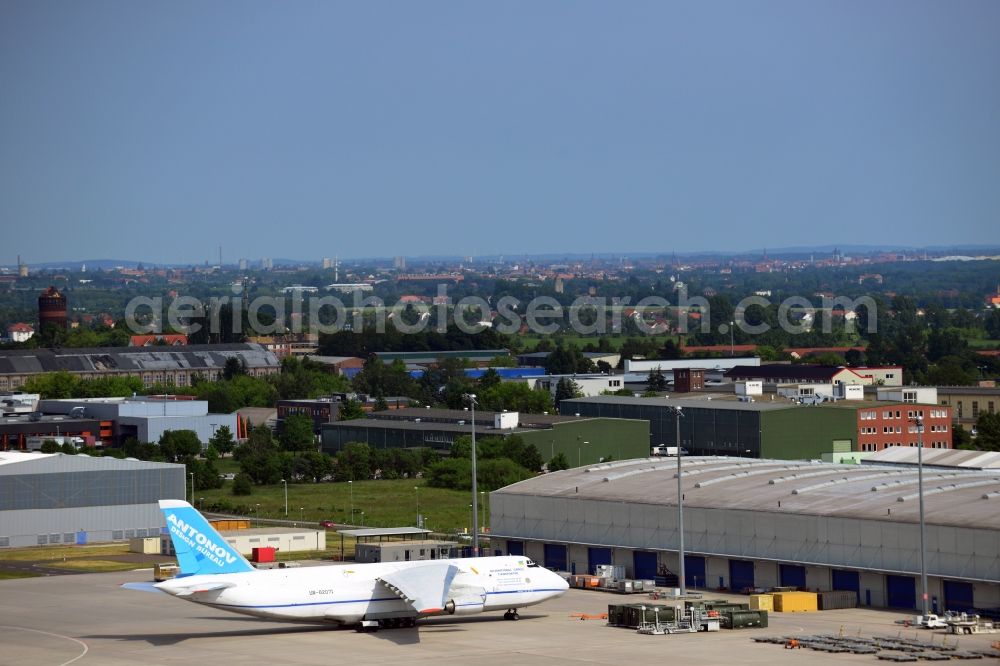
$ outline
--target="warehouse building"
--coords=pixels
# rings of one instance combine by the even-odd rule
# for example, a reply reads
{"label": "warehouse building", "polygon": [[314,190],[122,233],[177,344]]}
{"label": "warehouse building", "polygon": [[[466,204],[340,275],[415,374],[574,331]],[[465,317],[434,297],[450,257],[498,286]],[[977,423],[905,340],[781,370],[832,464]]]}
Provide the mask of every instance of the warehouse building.
{"label": "warehouse building", "polygon": [[[789,586],[820,590],[852,590],[862,605],[912,610],[918,607],[920,541],[916,468],[710,457],[683,457],[682,489],[684,509],[685,577],[689,587],[735,590]],[[678,572],[677,461],[645,459],[582,467],[535,477],[490,493],[492,546],[503,553],[527,555],[549,568],[584,573],[601,564],[624,565],[629,577],[649,579],[663,567]],[[995,470],[925,469],[924,474],[927,567],[931,608],[937,611],[1000,607],[1000,514],[995,505],[1000,499],[1000,474]]]}
{"label": "warehouse building", "polygon": [[127,439],[133,438],[141,442],[157,442],[166,431],[189,430],[195,432],[204,447],[218,429],[226,425],[234,435],[238,432],[237,414],[219,414],[209,413],[207,401],[179,399],[175,396],[140,396],[127,398],[52,399],[39,401],[39,409],[47,414],[82,415],[100,421],[104,445],[119,446]]}
{"label": "warehouse building", "polygon": [[[921,440],[926,448],[950,449],[952,445],[951,410],[945,406],[858,400],[805,404],[773,394],[764,399],[751,400],[748,396],[715,394],[689,398],[649,398],[608,395],[564,400],[559,404],[561,413],[592,417],[640,419],[649,422],[649,438],[652,446],[676,446],[676,408],[681,407],[680,446],[695,455],[727,455],[741,457],[794,459],[820,459],[825,455],[881,450],[891,446],[915,446]],[[917,418],[925,419],[925,432],[921,435],[911,421]]]}
{"label": "warehouse building", "polygon": [[71,442],[77,447],[93,447],[104,440],[106,435],[110,436],[112,423],[90,418],[74,418],[67,416],[42,415],[37,413],[29,415],[8,416],[0,417],[0,451],[39,451],[46,440],[51,440],[61,445],[65,442]]}
{"label": "warehouse building", "polygon": [[0,548],[58,544],[83,544],[92,542],[121,541],[139,537],[159,536],[164,522],[157,503],[159,499],[185,498],[185,465],[79,455],[3,452],[0,456]]}
{"label": "warehouse building", "polygon": [[[623,459],[649,455],[648,425],[644,421],[619,418],[586,418],[575,416],[482,411],[476,410],[476,437],[518,435],[527,443],[535,446],[545,461],[562,452],[571,464],[588,464],[607,459]],[[328,423],[322,425],[322,451],[334,455],[348,443],[358,442],[379,448],[432,448],[448,454],[456,438],[472,434],[471,412],[463,410],[404,408],[371,413],[368,418]]]}
{"label": "warehouse building", "polygon": [[178,386],[190,386],[196,377],[211,381],[222,378],[226,362],[232,358],[239,360],[250,376],[260,377],[280,373],[280,362],[275,355],[258,344],[244,343],[208,345],[189,345],[181,347],[143,347],[0,350],[0,391],[17,389],[31,378],[49,372],[64,371],[84,379],[108,376],[138,377],[147,387],[159,384]]}

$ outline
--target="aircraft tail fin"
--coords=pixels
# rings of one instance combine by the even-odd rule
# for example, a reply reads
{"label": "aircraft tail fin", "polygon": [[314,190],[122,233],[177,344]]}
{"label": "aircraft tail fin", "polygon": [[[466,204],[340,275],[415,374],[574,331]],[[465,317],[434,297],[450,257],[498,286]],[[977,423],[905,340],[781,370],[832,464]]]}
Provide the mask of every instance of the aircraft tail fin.
{"label": "aircraft tail fin", "polygon": [[159,507],[164,514],[167,528],[174,546],[180,571],[182,576],[192,575],[223,574],[253,571],[252,565],[216,531],[200,513],[187,502],[180,500],[159,500]]}

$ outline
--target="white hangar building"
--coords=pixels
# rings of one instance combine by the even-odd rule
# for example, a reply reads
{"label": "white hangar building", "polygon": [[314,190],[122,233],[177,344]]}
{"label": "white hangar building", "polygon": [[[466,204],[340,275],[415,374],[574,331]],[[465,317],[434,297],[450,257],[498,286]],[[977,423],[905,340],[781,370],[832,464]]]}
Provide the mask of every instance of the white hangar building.
{"label": "white hangar building", "polygon": [[[736,590],[789,585],[816,590],[854,590],[861,605],[916,610],[920,598],[917,469],[874,465],[844,465],[805,461],[759,460],[724,457],[684,457],[683,462],[685,577],[689,587]],[[630,460],[560,471],[532,478],[490,493],[490,509],[493,546],[505,553],[526,555],[552,569],[586,573],[599,564],[624,564],[628,577],[652,579],[661,565],[678,572],[677,493],[676,458]],[[924,467],[924,489],[928,583],[931,609],[963,610],[1000,607],[1000,470]]]}
{"label": "white hangar building", "polygon": [[121,541],[136,537],[159,536],[164,524],[163,516],[158,507],[158,499],[185,498],[185,465],[176,464],[76,455],[11,452],[0,452],[0,558],[3,548],[56,544],[83,544],[92,542]]}

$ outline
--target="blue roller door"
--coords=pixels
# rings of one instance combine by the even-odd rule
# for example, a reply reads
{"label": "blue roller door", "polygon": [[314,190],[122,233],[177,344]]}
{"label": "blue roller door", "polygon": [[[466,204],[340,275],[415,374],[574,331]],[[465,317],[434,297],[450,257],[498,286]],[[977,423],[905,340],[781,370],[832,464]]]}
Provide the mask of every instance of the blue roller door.
{"label": "blue roller door", "polygon": [[643,551],[633,551],[633,577],[637,579],[654,579],[657,573],[657,556],[655,552]]}
{"label": "blue roller door", "polygon": [[806,588],[806,571],[804,566],[785,564],[779,565],[779,575],[780,585],[784,587]]}
{"label": "blue roller door", "polygon": [[706,587],[706,559],[702,556],[698,556],[686,555],[684,559],[685,565],[685,582],[688,587],[701,588]]}
{"label": "blue roller door", "polygon": [[729,564],[730,578],[729,589],[738,592],[745,589],[754,587],[754,565],[752,561],[734,560],[730,560]]}
{"label": "blue roller door", "polygon": [[524,555],[524,541],[507,541],[507,555],[522,556]]}
{"label": "blue roller door", "polygon": [[949,611],[960,612],[970,611],[974,609],[973,596],[973,586],[971,583],[945,580],[943,586],[945,609]]}
{"label": "blue roller door", "polygon": [[833,569],[831,572],[831,586],[833,590],[854,591],[858,596],[858,603],[861,604],[860,595],[860,581],[858,572],[852,571]]}
{"label": "blue roller door", "polygon": [[567,571],[567,549],[565,545],[549,544],[544,544],[544,567],[558,571]]}
{"label": "blue roller door", "polygon": [[908,609],[916,609],[916,587],[914,578],[905,576],[886,575],[887,606],[891,608]]}
{"label": "blue roller door", "polygon": [[598,548],[592,547],[588,549],[588,571],[591,575],[596,573],[596,567],[600,565],[608,565],[612,564],[612,550],[609,548]]}

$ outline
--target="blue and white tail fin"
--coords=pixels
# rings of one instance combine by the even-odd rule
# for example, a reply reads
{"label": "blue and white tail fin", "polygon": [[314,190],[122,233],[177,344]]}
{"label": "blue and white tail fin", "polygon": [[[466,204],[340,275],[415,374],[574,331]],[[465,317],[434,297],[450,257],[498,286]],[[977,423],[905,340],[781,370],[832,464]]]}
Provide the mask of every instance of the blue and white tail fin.
{"label": "blue and white tail fin", "polygon": [[181,576],[194,575],[223,574],[255,571],[250,563],[219,534],[198,511],[187,502],[180,500],[159,500],[159,506],[165,517],[166,525],[174,546]]}

